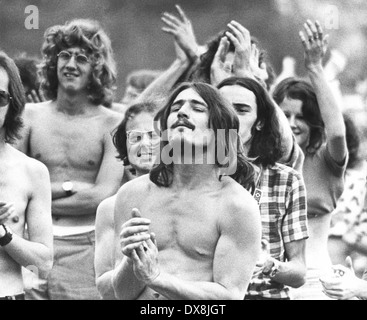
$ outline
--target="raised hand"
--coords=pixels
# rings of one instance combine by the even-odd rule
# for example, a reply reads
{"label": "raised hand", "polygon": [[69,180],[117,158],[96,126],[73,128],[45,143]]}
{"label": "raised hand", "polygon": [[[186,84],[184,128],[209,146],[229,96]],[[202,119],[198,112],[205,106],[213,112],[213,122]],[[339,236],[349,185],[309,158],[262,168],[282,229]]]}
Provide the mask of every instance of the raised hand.
{"label": "raised hand", "polygon": [[150,239],[149,228],[151,221],[148,219],[142,217],[140,211],[137,209],[132,209],[132,218],[123,224],[121,228],[120,237],[120,245],[122,253],[126,256],[130,258],[134,250],[139,249],[146,241]]}
{"label": "raised hand", "polygon": [[229,48],[229,41],[227,37],[222,37],[220,42],[218,48],[211,65],[211,84],[215,86],[219,84],[223,80],[232,76],[232,64],[227,60],[227,56]]}
{"label": "raised hand", "polygon": [[253,77],[253,75],[250,66],[251,53],[252,49],[250,32],[239,23],[233,20],[228,25],[230,31],[226,31],[226,35],[235,47],[235,54],[233,64],[233,72],[235,76],[242,77]]}
{"label": "raised hand", "polygon": [[299,35],[305,51],[305,65],[308,70],[312,70],[313,68],[317,68],[322,67],[322,61],[324,57],[327,50],[328,44],[328,40],[329,36],[324,34],[323,30],[319,22],[317,20],[314,25],[310,20],[308,20],[304,25],[306,36],[301,30]]}
{"label": "raised hand", "polygon": [[188,58],[192,61],[198,59],[199,49],[191,22],[187,17],[185,13],[179,5],[175,5],[178,12],[179,18],[174,15],[166,12],[162,14],[161,20],[165,23],[165,27],[162,28],[163,31],[169,34],[173,35],[176,42],[179,46],[185,53]]}

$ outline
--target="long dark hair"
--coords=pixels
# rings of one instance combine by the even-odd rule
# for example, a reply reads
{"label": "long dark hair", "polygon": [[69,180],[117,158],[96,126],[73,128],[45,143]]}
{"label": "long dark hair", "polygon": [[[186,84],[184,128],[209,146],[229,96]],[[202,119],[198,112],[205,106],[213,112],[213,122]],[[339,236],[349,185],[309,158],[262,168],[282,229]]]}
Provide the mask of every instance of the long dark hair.
{"label": "long dark hair", "polygon": [[[256,98],[257,110],[257,119],[252,128],[251,129],[252,140],[248,155],[249,158],[255,158],[254,162],[262,164],[263,166],[274,165],[282,156],[282,149],[280,127],[276,112],[274,103],[265,89],[255,80],[248,78],[231,77],[221,82],[218,86],[219,89],[226,86],[232,86],[237,85],[247,89],[254,93]],[[260,123],[262,124],[262,128],[260,131],[256,130],[256,126]]]}
{"label": "long dark hair", "polygon": [[306,150],[309,154],[315,154],[324,142],[325,140],[325,127],[322,118],[316,95],[311,84],[304,80],[291,77],[283,80],[277,85],[273,93],[274,100],[280,105],[286,98],[298,100],[302,101],[302,111],[305,121],[310,128],[310,140]]}
{"label": "long dark hair", "polygon": [[[192,82],[190,83],[184,82],[175,89],[170,96],[166,104],[160,110],[155,117],[155,121],[163,135],[167,130],[167,119],[170,114],[171,106],[179,93],[187,89],[192,89],[199,94],[209,107],[209,129],[212,129],[215,133],[216,158],[215,159],[216,165],[220,168],[224,168],[231,165],[236,161],[235,173],[228,175],[247,189],[253,188],[254,180],[254,169],[250,161],[245,157],[241,140],[238,136],[239,126],[239,119],[233,107],[225,101],[217,89],[209,84]],[[161,159],[159,164],[155,165],[150,172],[150,180],[159,186],[168,187],[172,182],[173,164],[165,164]],[[218,158],[217,148],[221,148],[226,151],[226,155],[234,155],[236,159],[230,159],[229,163],[223,165]],[[230,135],[231,130],[236,131],[236,145],[233,145]],[[221,129],[225,131],[225,139],[218,139],[217,132]],[[168,141],[162,137],[161,144],[161,154],[164,147],[168,145]]]}
{"label": "long dark hair", "polygon": [[14,143],[16,139],[20,139],[20,132],[23,125],[22,115],[26,101],[24,90],[20,77],[18,70],[13,60],[4,52],[0,50],[0,65],[6,72],[9,78],[9,86],[8,90],[11,97],[11,99],[4,123],[5,133],[5,142],[10,143]]}
{"label": "long dark hair", "polygon": [[88,88],[87,87],[89,101],[94,104],[111,105],[115,88],[116,76],[116,68],[110,39],[101,27],[97,21],[86,19],[75,19],[63,25],[57,25],[47,29],[44,36],[45,40],[42,47],[42,52],[44,59],[42,66],[42,71],[44,79],[42,83],[43,88],[47,97],[53,100],[57,98],[58,81],[57,72],[57,56],[59,52],[68,48],[76,46],[85,49],[92,61],[92,66],[93,70]]}

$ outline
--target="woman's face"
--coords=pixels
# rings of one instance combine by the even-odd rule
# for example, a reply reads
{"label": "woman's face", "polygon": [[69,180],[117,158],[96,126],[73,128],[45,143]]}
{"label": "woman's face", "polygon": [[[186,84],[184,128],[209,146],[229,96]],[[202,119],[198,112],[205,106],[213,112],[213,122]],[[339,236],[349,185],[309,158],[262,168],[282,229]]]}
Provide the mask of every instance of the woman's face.
{"label": "woman's face", "polygon": [[154,132],[153,115],[147,112],[143,112],[135,116],[135,117],[128,121],[126,126],[127,138],[126,144],[127,144],[128,159],[131,165],[136,171],[138,175],[147,174],[153,166],[159,153],[160,137]]}
{"label": "woman's face", "polygon": [[285,114],[288,120],[291,127],[293,133],[299,146],[304,150],[306,149],[309,143],[310,137],[310,127],[306,122],[304,118],[302,109],[303,103],[301,100],[295,99],[291,99],[285,98],[281,104],[279,105]]}
{"label": "woman's face", "polygon": [[241,86],[237,85],[230,85],[220,88],[219,90],[223,96],[225,98],[232,104],[235,109],[239,119],[240,123],[240,135],[246,151],[250,150],[250,146],[252,137],[252,129],[255,124],[257,120],[257,105],[256,98],[255,94],[251,91]]}

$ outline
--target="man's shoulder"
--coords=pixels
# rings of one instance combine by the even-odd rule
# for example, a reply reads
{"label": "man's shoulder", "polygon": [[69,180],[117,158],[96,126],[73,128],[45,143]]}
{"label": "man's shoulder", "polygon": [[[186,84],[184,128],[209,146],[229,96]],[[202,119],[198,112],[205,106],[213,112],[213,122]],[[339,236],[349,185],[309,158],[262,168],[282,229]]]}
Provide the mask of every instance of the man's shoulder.
{"label": "man's shoulder", "polygon": [[38,103],[27,103],[25,104],[24,115],[27,117],[33,117],[39,115],[43,115],[43,116],[49,111],[51,111],[52,107],[53,101],[49,100],[51,101],[47,101]]}
{"label": "man's shoulder", "polygon": [[137,194],[141,195],[142,194],[149,191],[153,186],[153,182],[149,179],[149,174],[147,174],[133,179],[123,184],[120,188],[117,194],[117,198],[121,197],[121,196],[125,197],[131,195],[132,197]]}
{"label": "man's shoulder", "polygon": [[120,113],[114,110],[101,106],[100,105],[99,112],[103,117],[106,121],[116,122],[117,121],[121,121],[123,118],[123,114]]}
{"label": "man's shoulder", "polygon": [[252,208],[258,206],[254,198],[248,190],[247,190],[233,179],[227,176],[223,182],[225,183],[223,190],[224,191],[223,196],[225,200],[228,207],[233,209],[242,210],[248,208]]}
{"label": "man's shoulder", "polygon": [[48,170],[46,166],[41,162],[38,160],[28,156],[22,152],[18,150],[13,147],[11,147],[11,148],[13,163],[17,165],[19,168],[22,167],[31,175],[35,177],[44,176],[46,173],[48,176]]}

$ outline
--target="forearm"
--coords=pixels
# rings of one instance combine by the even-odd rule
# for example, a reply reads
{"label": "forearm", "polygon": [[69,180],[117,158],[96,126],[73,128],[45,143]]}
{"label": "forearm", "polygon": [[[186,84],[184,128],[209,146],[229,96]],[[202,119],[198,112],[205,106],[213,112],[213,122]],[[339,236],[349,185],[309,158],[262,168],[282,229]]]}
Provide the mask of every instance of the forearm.
{"label": "forearm", "polygon": [[113,272],[113,270],[106,272],[98,277],[97,276],[96,282],[97,288],[103,300],[114,300],[116,299],[114,290],[112,282]]}
{"label": "forearm", "polygon": [[120,264],[113,270],[112,279],[112,285],[116,299],[123,300],[136,300],[140,295],[147,286],[141,281],[137,279],[134,273],[133,268],[133,264],[128,262],[126,257],[124,257]]}
{"label": "forearm", "polygon": [[105,199],[117,192],[117,189],[109,191],[108,188],[98,187],[93,187],[95,188],[85,189],[77,192],[71,196],[52,200],[52,215],[69,216],[76,216],[95,215],[98,205]]}
{"label": "forearm", "polygon": [[53,250],[45,245],[41,243],[31,242],[22,238],[15,234],[14,233],[12,241],[4,247],[5,250],[17,263],[25,268],[36,268],[39,272],[40,276],[45,277],[52,268],[53,262]]}
{"label": "forearm", "polygon": [[177,58],[170,66],[167,70],[151,83],[141,94],[138,98],[138,103],[143,101],[148,100],[156,95],[160,95],[167,94],[174,86],[180,77],[189,69],[190,65],[189,61],[183,61]]}
{"label": "forearm", "polygon": [[299,262],[295,261],[289,261],[287,262],[282,262],[280,263],[279,272],[271,279],[274,281],[294,288],[298,288],[302,286],[305,282],[306,273],[306,269],[305,265]]}
{"label": "forearm", "polygon": [[288,121],[284,113],[276,103],[274,101],[275,107],[276,105],[275,110],[279,124],[280,130],[281,139],[282,151],[283,152],[282,157],[279,161],[279,162],[283,163],[287,163],[289,162],[292,155],[292,152],[294,148],[294,143],[295,141],[293,137],[293,133],[290,126]]}
{"label": "forearm", "polygon": [[244,298],[240,296],[236,296],[233,294],[223,286],[218,283],[213,282],[209,282],[187,281],[176,278],[178,277],[161,272],[161,274],[151,283],[147,285],[153,290],[167,298],[173,300],[233,300],[237,299],[240,300]]}
{"label": "forearm", "polygon": [[321,115],[324,122],[327,135],[331,137],[336,136],[345,135],[345,130],[343,116],[340,105],[336,99],[332,90],[328,82],[324,72],[322,66],[319,66],[308,69],[308,74],[315,92],[320,109]]}

